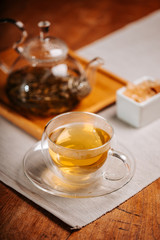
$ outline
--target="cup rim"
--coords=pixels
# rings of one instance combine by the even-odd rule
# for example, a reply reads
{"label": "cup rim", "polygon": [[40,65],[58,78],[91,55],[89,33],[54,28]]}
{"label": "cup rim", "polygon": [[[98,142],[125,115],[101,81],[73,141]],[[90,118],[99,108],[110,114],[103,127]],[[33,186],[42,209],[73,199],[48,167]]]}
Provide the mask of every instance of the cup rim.
{"label": "cup rim", "polygon": [[[69,151],[74,152],[78,151],[79,153],[83,153],[87,151],[93,152],[104,148],[110,143],[114,135],[114,129],[108,120],[107,120],[103,117],[97,114],[89,112],[81,111],[75,111],[73,112],[68,112],[60,114],[52,118],[46,125],[44,129],[44,133],[46,133],[47,138],[56,148],[57,149],[65,150]],[[91,115],[99,118],[103,120],[111,127],[112,131],[112,136],[110,136],[110,139],[105,143],[100,146],[95,148],[81,149],[77,149],[67,148],[63,146],[57,144],[52,141],[49,137],[46,130],[48,126],[49,126],[52,121],[54,121],[54,120],[67,115],[74,114],[82,114],[80,113],[84,114]]]}

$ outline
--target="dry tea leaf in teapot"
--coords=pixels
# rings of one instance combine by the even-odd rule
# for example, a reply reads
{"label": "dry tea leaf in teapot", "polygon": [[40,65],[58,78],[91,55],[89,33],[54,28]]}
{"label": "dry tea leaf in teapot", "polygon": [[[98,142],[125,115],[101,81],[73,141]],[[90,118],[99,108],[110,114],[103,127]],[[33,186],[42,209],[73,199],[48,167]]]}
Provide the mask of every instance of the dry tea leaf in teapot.
{"label": "dry tea leaf in teapot", "polygon": [[44,67],[26,67],[22,69],[14,72],[9,75],[7,82],[6,91],[8,96],[12,103],[19,107],[20,109],[24,109],[35,114],[42,115],[47,115],[51,113],[60,113],[71,109],[76,106],[76,105],[81,99],[89,94],[91,90],[90,86],[86,78],[84,78],[77,76],[68,75],[64,77],[54,76],[50,68]]}

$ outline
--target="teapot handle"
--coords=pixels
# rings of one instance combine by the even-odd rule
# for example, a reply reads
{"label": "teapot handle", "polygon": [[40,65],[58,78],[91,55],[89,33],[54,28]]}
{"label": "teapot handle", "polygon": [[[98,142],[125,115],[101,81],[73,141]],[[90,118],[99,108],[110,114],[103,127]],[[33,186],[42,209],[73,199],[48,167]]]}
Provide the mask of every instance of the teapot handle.
{"label": "teapot handle", "polygon": [[19,47],[17,46],[22,43],[23,43],[27,36],[27,32],[24,27],[24,25],[21,21],[17,21],[13,19],[9,18],[1,18],[0,21],[0,23],[9,23],[14,24],[17,28],[18,26],[18,28],[22,33],[21,37],[18,41],[13,44],[12,48],[14,49],[19,53],[21,52]]}

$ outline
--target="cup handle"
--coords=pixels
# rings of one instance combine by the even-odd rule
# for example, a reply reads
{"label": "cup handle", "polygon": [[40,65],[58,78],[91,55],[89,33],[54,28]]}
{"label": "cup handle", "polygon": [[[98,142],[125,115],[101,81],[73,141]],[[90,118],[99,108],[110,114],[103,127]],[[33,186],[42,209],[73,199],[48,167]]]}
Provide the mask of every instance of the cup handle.
{"label": "cup handle", "polygon": [[[104,173],[104,175],[105,179],[113,181],[118,181],[126,177],[127,177],[130,172],[130,161],[128,157],[123,153],[116,150],[112,148],[108,151],[108,157],[109,159],[107,160],[109,163],[107,167],[107,169]],[[117,160],[119,160],[119,163],[118,161],[114,162],[115,158]]]}

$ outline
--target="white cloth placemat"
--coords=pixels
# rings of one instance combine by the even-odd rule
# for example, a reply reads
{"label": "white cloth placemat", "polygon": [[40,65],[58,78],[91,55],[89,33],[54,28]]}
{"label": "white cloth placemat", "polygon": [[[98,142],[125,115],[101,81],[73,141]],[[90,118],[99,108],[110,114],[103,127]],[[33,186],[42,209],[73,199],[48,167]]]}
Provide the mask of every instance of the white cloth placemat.
{"label": "white cloth placemat", "polygon": [[[136,129],[122,122],[116,118],[116,106],[114,106],[101,112],[100,114],[109,120],[115,129],[116,136],[118,137],[119,142],[127,147],[129,151],[133,154],[136,160],[136,171],[132,180],[125,186],[121,189],[111,194],[102,197],[87,199],[69,199],[57,197],[45,193],[35,188],[24,175],[22,166],[23,164],[23,157],[25,152],[37,141],[24,132],[1,117],[0,122],[0,180],[47,210],[74,228],[80,228],[93,221],[131,197],[156,179],[160,177],[160,149],[159,145],[160,141],[160,119],[141,129]],[[146,26],[146,20],[151,29],[156,24],[155,17],[159,22],[160,13],[155,13],[148,18],[130,25],[131,29],[142,28],[142,25]],[[121,31],[116,32],[113,36],[115,39],[123,36],[123,31],[124,33],[128,30],[130,35],[132,31],[127,27]],[[106,47],[111,42],[105,38],[102,39],[102,43],[106,40]],[[90,53],[86,48],[83,52],[84,54],[86,50],[86,56],[91,57]],[[115,52],[120,48],[115,44],[113,51]],[[130,74],[130,80],[133,76],[131,71],[126,74]],[[94,43],[88,49],[94,49]],[[152,35],[153,41],[158,36]],[[126,67],[122,66],[120,69],[124,67],[123,71],[125,74]],[[158,69],[159,67],[159,62],[155,62]],[[114,60],[113,63],[113,68],[108,69],[114,71]],[[130,65],[129,60],[127,63],[128,69]],[[143,71],[143,75],[147,75],[146,71]],[[123,46],[125,50],[126,45],[125,41]],[[101,56],[102,51],[97,55]],[[94,56],[98,53],[92,53]],[[121,63],[123,66],[123,62],[121,59]],[[140,69],[141,65],[136,70]],[[121,39],[121,45],[123,42]]]}
{"label": "white cloth placemat", "polygon": [[159,79],[160,77],[160,69],[159,65],[160,61],[160,9],[152,14],[137,21],[127,25],[127,26],[87,46],[77,51],[78,54],[90,60],[96,56],[102,57],[104,59],[105,63],[103,67],[117,75],[129,81],[134,81],[135,79],[145,75],[152,76]]}

